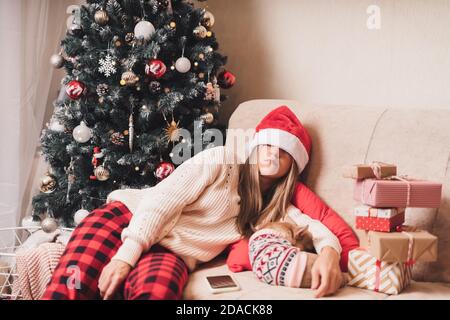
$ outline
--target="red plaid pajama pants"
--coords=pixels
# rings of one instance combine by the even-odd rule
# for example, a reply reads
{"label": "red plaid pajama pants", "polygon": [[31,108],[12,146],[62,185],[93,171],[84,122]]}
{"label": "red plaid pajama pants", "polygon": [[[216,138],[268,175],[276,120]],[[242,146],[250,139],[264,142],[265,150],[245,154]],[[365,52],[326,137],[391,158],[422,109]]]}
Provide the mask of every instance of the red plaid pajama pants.
{"label": "red plaid pajama pants", "polygon": [[[92,211],[77,227],[74,231],[63,255],[42,298],[44,300],[67,299],[76,300],[101,299],[98,287],[98,282],[102,270],[110,261],[121,245],[121,231],[128,226],[132,215],[128,209],[122,202],[112,202]],[[154,245],[148,252],[143,254],[136,266],[130,273],[119,292],[119,297],[128,300],[176,300],[181,299],[183,290],[188,280],[188,268],[182,259],[160,245]]]}

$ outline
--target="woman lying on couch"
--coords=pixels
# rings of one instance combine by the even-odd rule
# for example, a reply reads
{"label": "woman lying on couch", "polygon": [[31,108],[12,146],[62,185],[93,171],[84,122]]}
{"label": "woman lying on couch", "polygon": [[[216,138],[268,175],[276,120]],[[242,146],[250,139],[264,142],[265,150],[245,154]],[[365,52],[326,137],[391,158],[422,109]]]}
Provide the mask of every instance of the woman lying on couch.
{"label": "woman lying on couch", "polygon": [[[95,210],[78,225],[42,299],[111,299],[119,297],[126,299],[180,299],[190,274],[199,263],[210,261],[230,245],[229,265],[239,266],[243,269],[247,268],[248,256],[247,239],[261,222],[277,221],[283,218],[291,202],[304,213],[321,222],[332,231],[339,241],[342,248],[341,257],[333,239],[321,248],[312,270],[312,289],[316,290],[316,297],[333,294],[341,285],[341,268],[345,271],[348,251],[358,246],[358,241],[351,228],[315,194],[297,180],[310,159],[311,140],[306,130],[291,110],[284,106],[269,113],[257,127],[255,136],[249,147],[250,155],[244,164],[239,164],[234,153],[226,147],[217,147],[203,151],[182,164],[167,178],[154,187],[140,190],[133,189],[117,190],[108,195],[107,204]],[[78,281],[75,286],[69,281],[75,267],[77,271]]]}

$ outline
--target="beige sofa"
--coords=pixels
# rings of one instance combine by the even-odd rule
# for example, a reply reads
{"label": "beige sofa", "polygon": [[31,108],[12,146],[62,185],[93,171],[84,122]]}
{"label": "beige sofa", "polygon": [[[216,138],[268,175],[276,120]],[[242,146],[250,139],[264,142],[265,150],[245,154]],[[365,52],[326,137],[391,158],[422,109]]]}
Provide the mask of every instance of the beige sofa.
{"label": "beige sofa", "polygon": [[[310,163],[303,176],[307,184],[345,219],[353,227],[352,209],[358,203],[352,199],[352,181],[342,178],[342,167],[349,164],[366,163],[376,160],[398,164],[399,173],[443,182],[442,204],[440,209],[406,209],[406,223],[416,225],[431,232],[439,237],[439,261],[434,263],[419,263],[415,268],[413,276],[415,280],[407,289],[397,296],[391,296],[366,290],[350,287],[343,288],[333,296],[325,299],[450,299],[450,128],[450,111],[428,108],[421,110],[381,108],[367,108],[347,106],[313,106],[301,105],[295,101],[267,100],[255,100],[241,104],[230,119],[230,129],[241,128],[253,128],[271,110],[281,105],[287,105],[297,114],[312,136],[313,142],[313,154]],[[230,274],[223,256],[205,264],[192,274],[184,292],[184,299],[313,299],[312,290],[276,287],[259,282],[250,271],[233,274],[243,290],[211,295],[205,283],[205,275]],[[227,145],[235,138],[235,133],[228,133]]]}

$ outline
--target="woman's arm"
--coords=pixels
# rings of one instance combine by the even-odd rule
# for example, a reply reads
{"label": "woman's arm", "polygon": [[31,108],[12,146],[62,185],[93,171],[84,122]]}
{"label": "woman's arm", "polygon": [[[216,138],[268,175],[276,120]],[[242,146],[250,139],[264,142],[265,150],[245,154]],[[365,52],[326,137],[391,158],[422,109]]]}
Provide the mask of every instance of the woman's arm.
{"label": "woman's arm", "polygon": [[322,249],[326,247],[331,247],[340,255],[342,251],[339,241],[335,235],[324,225],[321,222],[301,213],[299,209],[292,205],[288,208],[287,213],[288,215],[297,225],[302,226],[308,225],[308,231],[311,233],[314,246],[318,254],[321,253]]}
{"label": "woman's arm", "polygon": [[112,259],[124,261],[133,267],[139,259],[142,253],[146,251],[160,239],[161,233],[173,227],[185,206],[196,201],[204,191],[206,187],[215,181],[219,172],[223,165],[223,154],[225,150],[221,147],[206,150],[198,154],[181,165],[167,178],[154,187],[146,190],[143,195],[143,199],[137,207],[136,212],[133,212],[133,216],[128,227],[123,230],[122,235],[123,243],[116,254]]}
{"label": "woman's arm", "polygon": [[292,203],[305,214],[312,218],[320,221],[332,232],[336,235],[339,240],[342,250],[340,257],[335,250],[329,247],[325,247],[320,253],[312,269],[312,289],[316,289],[315,297],[320,297],[332,294],[338,290],[342,283],[342,276],[341,271],[347,271],[348,255],[349,251],[359,246],[359,241],[353,231],[347,224],[334,210],[329,207],[313,192],[300,182],[298,182],[292,199]]}
{"label": "woman's arm", "polygon": [[339,265],[339,258],[341,250],[338,239],[320,222],[302,214],[298,208],[293,206],[288,208],[288,213],[286,217],[292,223],[303,226],[307,223],[313,238],[313,243],[318,255],[311,269],[311,289],[315,290],[315,297],[321,297],[327,295],[331,295],[339,289],[342,283],[342,274]]}
{"label": "woman's arm", "polygon": [[358,247],[359,245],[359,241],[352,229],[333,209],[328,206],[313,192],[303,184],[301,182],[297,182],[292,202],[300,211],[312,218],[318,220],[324,224],[339,240],[342,250],[340,258],[340,267],[343,272],[347,271],[348,255],[349,251]]}

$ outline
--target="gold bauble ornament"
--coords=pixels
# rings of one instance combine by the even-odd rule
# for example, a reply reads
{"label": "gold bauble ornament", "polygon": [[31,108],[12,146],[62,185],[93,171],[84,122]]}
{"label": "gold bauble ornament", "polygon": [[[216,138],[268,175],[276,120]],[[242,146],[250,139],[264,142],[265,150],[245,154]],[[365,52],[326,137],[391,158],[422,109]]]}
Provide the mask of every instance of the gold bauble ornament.
{"label": "gold bauble ornament", "polygon": [[109,170],[105,168],[105,167],[101,165],[102,166],[98,166],[94,171],[95,176],[96,176],[99,181],[105,181],[109,179],[110,175],[110,174]]}
{"label": "gold bauble ornament", "polygon": [[208,31],[207,30],[204,26],[197,26],[194,30],[193,32],[194,36],[198,39],[204,39],[207,35]]}
{"label": "gold bauble ornament", "polygon": [[171,27],[169,28],[175,29],[176,27],[176,22],[172,21],[173,22],[170,22],[169,26]]}
{"label": "gold bauble ornament", "polygon": [[208,113],[206,114],[201,116],[201,118],[204,122],[208,124],[212,124],[214,121],[214,115],[212,113]]}
{"label": "gold bauble ornament", "polygon": [[39,189],[40,189],[41,192],[49,194],[55,191],[57,187],[57,181],[55,177],[49,173],[47,173],[41,180]]}
{"label": "gold bauble ornament", "polygon": [[100,10],[96,12],[94,18],[96,22],[97,23],[102,26],[106,25],[109,21],[109,17],[106,11],[104,10]]}
{"label": "gold bauble ornament", "polygon": [[125,85],[129,86],[133,86],[139,81],[139,77],[133,72],[131,71],[127,71],[123,73],[122,76],[120,83],[123,87]]}
{"label": "gold bauble ornament", "polygon": [[213,14],[211,12],[207,11],[206,11],[202,18],[201,23],[204,27],[209,28],[213,27],[213,26],[215,23],[215,18]]}

